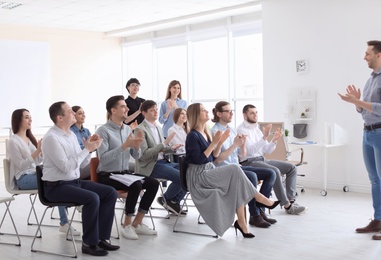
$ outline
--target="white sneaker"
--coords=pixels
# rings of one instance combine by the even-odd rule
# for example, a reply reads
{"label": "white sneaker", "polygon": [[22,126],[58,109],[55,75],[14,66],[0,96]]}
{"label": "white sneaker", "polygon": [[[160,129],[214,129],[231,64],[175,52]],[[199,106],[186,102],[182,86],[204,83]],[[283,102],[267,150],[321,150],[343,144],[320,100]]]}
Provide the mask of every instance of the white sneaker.
{"label": "white sneaker", "polygon": [[138,236],[136,232],[134,227],[130,224],[131,225],[128,225],[121,229],[122,236],[127,239],[133,240],[137,240],[138,238]]}
{"label": "white sneaker", "polygon": [[141,224],[136,227],[135,226],[135,231],[137,234],[148,235],[157,235],[157,231],[149,228],[148,226],[144,224]]}
{"label": "white sneaker", "polygon": [[[60,224],[59,231],[63,233],[67,233],[68,231],[69,225],[67,222],[66,224],[62,226]],[[74,237],[75,236],[80,236],[81,234],[81,232],[76,230],[76,229],[71,226],[71,231]]]}

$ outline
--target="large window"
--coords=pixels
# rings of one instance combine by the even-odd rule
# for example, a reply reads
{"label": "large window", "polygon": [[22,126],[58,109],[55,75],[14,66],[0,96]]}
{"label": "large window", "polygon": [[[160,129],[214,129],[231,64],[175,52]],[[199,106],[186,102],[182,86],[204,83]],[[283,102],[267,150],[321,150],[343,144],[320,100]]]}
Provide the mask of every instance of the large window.
{"label": "large window", "polygon": [[246,25],[242,27],[236,26],[221,31],[221,27],[217,30],[203,30],[193,31],[188,29],[186,33],[171,37],[156,38],[152,36],[148,41],[153,43],[136,44],[128,42],[124,48],[124,64],[125,82],[130,77],[136,77],[141,81],[142,85],[139,96],[155,100],[159,103],[164,101],[168,84],[172,79],[181,81],[183,99],[189,103],[196,102],[202,102],[209,112],[212,118],[212,109],[217,102],[223,100],[230,102],[235,112],[233,121],[231,125],[235,127],[243,121],[242,111],[243,105],[252,104],[258,108],[260,118],[263,118],[263,95],[262,36],[260,23],[256,23],[254,27]]}
{"label": "large window", "polygon": [[186,45],[182,45],[178,46],[174,46],[163,48],[158,48],[156,51],[157,55],[157,91],[158,89],[157,96],[160,102],[164,101],[169,83],[173,80],[177,80],[181,83],[182,89],[182,99],[187,100],[187,94],[188,90],[187,81],[187,50]]}
{"label": "large window", "polygon": [[[138,97],[139,96],[146,99],[151,99],[156,100],[156,94],[152,85],[154,81],[152,71],[152,45],[153,44],[149,43],[127,46],[123,48],[123,78],[124,86],[130,78],[137,78],[141,84]],[[128,93],[125,87],[124,88],[125,97],[127,97]]]}
{"label": "large window", "polygon": [[193,100],[206,100],[210,99],[227,100],[229,99],[229,85],[228,62],[228,51],[227,36],[219,38],[195,42],[192,45],[192,49],[193,55],[192,59],[193,63],[193,83],[194,81],[193,90]]}

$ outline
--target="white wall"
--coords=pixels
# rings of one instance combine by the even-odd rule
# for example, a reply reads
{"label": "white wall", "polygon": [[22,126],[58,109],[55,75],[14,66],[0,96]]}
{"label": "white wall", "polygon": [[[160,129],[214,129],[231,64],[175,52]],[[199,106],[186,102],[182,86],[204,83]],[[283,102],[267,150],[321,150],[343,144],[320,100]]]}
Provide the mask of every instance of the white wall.
{"label": "white wall", "polygon": [[[362,140],[362,119],[355,111],[354,106],[340,100],[337,93],[344,93],[347,85],[352,84],[362,89],[371,72],[363,58],[368,40],[380,39],[379,28],[379,21],[381,6],[381,2],[376,0],[323,0],[319,1],[311,0],[265,0],[263,4],[263,35],[264,57],[264,89],[265,121],[286,121],[284,114],[288,106],[287,98],[290,88],[315,88],[317,92],[317,123],[309,126],[309,133],[307,139],[323,142],[324,138],[324,122],[336,123],[347,130],[348,137],[347,150],[347,163],[345,173],[337,173],[345,176],[351,190],[368,191],[370,186],[366,171],[363,163],[361,146]],[[309,63],[309,71],[304,74],[297,74],[295,68],[295,62],[300,59],[307,59]]]}
{"label": "white wall", "polygon": [[[0,39],[24,41],[36,41],[48,43],[50,48],[51,94],[50,100],[48,104],[61,100],[66,101],[71,105],[80,105],[85,109],[87,116],[86,124],[90,124],[104,123],[106,116],[105,101],[112,95],[121,94],[125,84],[122,80],[122,58],[119,38],[106,38],[103,33],[83,32],[77,31],[45,29],[30,27],[4,26],[0,26]],[[33,117],[36,122],[37,118],[44,117],[43,122],[47,122],[51,124],[48,113],[48,106],[43,112],[37,111],[31,111]],[[33,96],[26,96],[21,93],[18,101],[21,107],[22,99],[33,99],[38,102],[39,93],[38,92]],[[6,86],[0,86],[2,96],[5,92]],[[10,115],[1,115],[6,117],[10,118]]]}

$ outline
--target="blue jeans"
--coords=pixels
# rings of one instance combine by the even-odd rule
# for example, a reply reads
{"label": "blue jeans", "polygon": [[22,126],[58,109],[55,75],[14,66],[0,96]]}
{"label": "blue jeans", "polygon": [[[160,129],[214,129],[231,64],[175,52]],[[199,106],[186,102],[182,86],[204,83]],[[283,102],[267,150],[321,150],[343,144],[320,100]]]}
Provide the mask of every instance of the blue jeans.
{"label": "blue jeans", "polygon": [[158,160],[155,165],[150,177],[156,178],[160,178],[169,180],[172,182],[167,189],[167,190],[164,195],[165,200],[170,200],[175,202],[178,203],[182,200],[186,193],[182,188],[181,186],[180,179],[179,164],[175,163],[169,163],[164,160]]}
{"label": "blue jeans", "polygon": [[[277,176],[277,173],[273,170],[269,168],[264,168],[248,166],[241,166],[241,167],[245,174],[253,185],[255,186],[256,188],[258,184],[258,180],[262,180],[263,182],[261,186],[260,193],[262,193],[264,196],[269,197]],[[256,201],[257,200],[253,199],[248,203],[250,216],[256,216],[260,214],[260,210],[256,206]]]}
{"label": "blue jeans", "polygon": [[381,128],[375,130],[369,131],[364,130],[363,137],[363,155],[364,161],[368,174],[371,184],[372,198],[373,202],[374,214],[374,220],[381,220]]}
{"label": "blue jeans", "polygon": [[[34,173],[30,174],[25,174],[21,176],[19,180],[16,180],[18,188],[21,190],[30,190],[37,189],[37,181],[36,174]],[[58,209],[60,217],[60,225],[62,226],[68,223],[68,219],[67,214],[65,207],[61,206],[59,206]]]}

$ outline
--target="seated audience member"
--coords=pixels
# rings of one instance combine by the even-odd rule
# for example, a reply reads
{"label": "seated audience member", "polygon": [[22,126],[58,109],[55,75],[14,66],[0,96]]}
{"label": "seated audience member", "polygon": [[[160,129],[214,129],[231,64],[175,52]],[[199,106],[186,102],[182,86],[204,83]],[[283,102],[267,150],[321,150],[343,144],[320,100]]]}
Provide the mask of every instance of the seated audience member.
{"label": "seated audience member", "polygon": [[181,86],[180,82],[176,80],[174,80],[169,83],[167,90],[165,101],[161,103],[160,110],[159,122],[164,125],[163,126],[163,130],[164,136],[166,139],[168,135],[168,129],[174,124],[173,117],[173,113],[174,109],[178,108],[182,108],[186,109],[187,105],[186,101],[182,99]]}
{"label": "seated audience member", "polygon": [[[84,141],[82,140],[87,140],[87,138],[91,135],[90,131],[86,128],[83,127],[84,122],[86,117],[83,108],[79,106],[73,106],[72,109],[75,114],[76,122],[76,123],[71,126],[70,129],[76,136],[81,149],[84,149]],[[80,178],[83,179],[89,179],[90,177],[90,170],[89,165],[84,168],[80,168]]]}
{"label": "seated audience member", "polygon": [[185,152],[185,146],[186,136],[189,131],[188,128],[187,124],[186,109],[182,108],[176,108],[173,113],[173,117],[174,125],[168,129],[168,135],[169,135],[173,133],[177,134],[175,135],[170,143],[170,145],[181,144],[184,146],[178,148],[175,154],[175,155],[184,154]]}
{"label": "seated audience member", "polygon": [[[234,164],[240,166],[239,161],[239,155],[241,158],[246,156],[246,146],[245,148],[246,137],[238,135],[235,129],[228,125],[233,119],[233,111],[229,103],[225,101],[219,101],[213,109],[213,117],[212,121],[216,124],[211,128],[211,132],[215,134],[218,130],[223,131],[229,130],[230,134],[226,141],[222,144],[220,157],[225,160],[221,163],[215,165],[217,166],[229,164]],[[256,189],[259,181],[257,180],[263,180],[260,190],[261,193],[268,198],[270,197],[273,186],[276,179],[276,173],[274,170],[267,168],[262,168],[247,166],[242,166],[241,168]],[[262,228],[266,228],[276,223],[276,220],[268,217],[264,211],[257,207],[255,199],[253,199],[248,203],[250,215],[249,224]]]}
{"label": "seated audience member", "polygon": [[186,159],[188,163],[187,176],[187,185],[191,194],[195,205],[205,221],[217,235],[222,236],[234,221],[234,214],[237,214],[238,220],[233,223],[237,234],[237,229],[241,232],[244,238],[251,238],[255,236],[248,231],[245,218],[244,207],[251,199],[255,198],[257,202],[257,206],[264,206],[270,208],[276,207],[279,203],[271,200],[259,193],[245,175],[239,166],[234,164],[227,165],[215,168],[213,161],[219,159],[221,147],[224,142],[229,136],[229,130],[224,132],[218,131],[211,138],[206,126],[209,119],[208,112],[201,103],[194,103],[189,106],[187,112],[188,123],[191,130],[187,136],[186,143]]}
{"label": "seated audience member", "polygon": [[146,100],[137,96],[140,88],[140,83],[138,79],[134,78],[130,78],[126,84],[126,88],[129,94],[129,95],[125,101],[129,109],[127,118],[124,122],[129,125],[134,122],[138,124],[140,124],[144,119],[143,115],[141,113],[140,108],[141,104]]}
{"label": "seated audience member", "polygon": [[[274,160],[267,160],[264,158],[264,154],[270,154],[275,150],[277,141],[282,135],[281,129],[278,129],[274,134],[272,141],[268,143],[267,139],[269,136],[272,125],[271,124],[264,127],[263,132],[259,129],[257,122],[258,122],[258,116],[256,107],[250,104],[243,107],[244,122],[238,126],[237,131],[238,134],[247,135],[246,146],[246,158],[241,158],[241,164],[244,166],[249,166],[265,168],[270,168],[277,172],[277,177],[273,187],[276,196],[281,202],[281,206],[284,206],[286,213],[296,215],[302,213],[307,209],[303,206],[299,205],[295,202],[296,192],[296,186],[297,170],[295,166],[289,162]],[[286,175],[286,192],[282,182],[281,175]]]}
{"label": "seated audience member", "polygon": [[[9,139],[7,148],[9,153],[10,161],[10,184],[13,189],[15,186],[15,179],[18,188],[21,190],[33,190],[38,188],[36,174],[36,166],[42,163],[41,140],[37,141],[31,130],[32,118],[29,111],[26,109],[17,109],[12,114],[11,122],[14,135]],[[69,227],[67,213],[65,207],[59,205],[58,209],[60,217],[60,223],[59,232],[67,233]],[[80,232],[71,227],[72,235],[79,236]]]}
{"label": "seated audience member", "polygon": [[147,100],[142,104],[141,109],[142,113],[145,119],[134,131],[135,133],[140,130],[143,132],[143,141],[141,145],[142,156],[136,161],[136,167],[137,173],[156,178],[160,178],[169,180],[172,182],[167,189],[163,197],[157,199],[158,203],[168,210],[176,214],[184,214],[184,212],[180,212],[180,201],[182,200],[186,193],[181,187],[180,180],[179,165],[176,163],[170,163],[166,158],[166,153],[175,153],[178,148],[182,146],[181,144],[169,145],[175,135],[174,133],[164,139],[162,130],[160,126],[156,125],[156,121],[158,118],[158,111],[157,104],[151,100]]}
{"label": "seated audience member", "polygon": [[119,246],[113,245],[108,242],[110,238],[111,231],[114,218],[114,210],[117,197],[117,193],[114,188],[102,184],[80,179],[80,175],[79,168],[89,164],[90,160],[90,153],[97,149],[103,141],[98,135],[92,135],[84,142],[85,148],[81,149],[74,133],[70,130],[70,126],[76,122],[75,115],[70,106],[65,102],[56,102],[50,106],[49,111],[50,117],[54,124],[45,135],[42,144],[42,151],[44,155],[43,182],[44,180],[46,198],[52,202],[71,202],[83,205],[82,212],[82,224],[83,228],[82,245],[82,253],[98,256],[105,256],[110,251],[119,249]]}
{"label": "seated audience member", "polygon": [[[140,158],[141,152],[140,146],[143,139],[141,131],[137,131],[136,136],[133,136],[131,128],[123,123],[127,116],[128,109],[123,96],[113,96],[108,99],[106,103],[107,112],[111,115],[109,121],[105,124],[98,128],[96,133],[104,140],[98,149],[98,154],[100,161],[97,171],[98,173],[98,182],[111,186],[118,190],[125,190],[129,192],[125,202],[125,218],[122,231],[122,235],[128,239],[138,239],[138,234],[147,235],[157,235],[156,230],[152,230],[142,223],[143,218],[148,211],[156,195],[159,185],[158,181],[153,178],[147,176],[141,181],[136,181],[129,186],[110,178],[110,174],[130,174],[129,167],[130,154],[136,159]],[[131,220],[135,213],[135,207],[140,194],[141,190],[145,190],[144,194],[141,199],[137,213],[133,221]]]}

